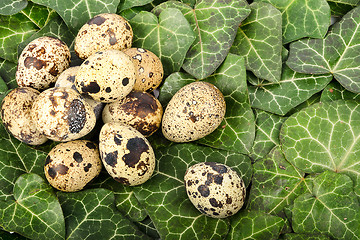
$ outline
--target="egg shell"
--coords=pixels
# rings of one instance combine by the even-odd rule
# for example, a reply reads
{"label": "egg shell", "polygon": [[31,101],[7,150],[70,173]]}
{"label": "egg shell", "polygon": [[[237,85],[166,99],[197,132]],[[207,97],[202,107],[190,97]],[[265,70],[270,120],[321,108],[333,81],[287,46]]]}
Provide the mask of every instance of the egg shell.
{"label": "egg shell", "polygon": [[226,107],[224,98],[221,92],[213,84],[201,81],[197,81],[186,85],[176,92],[168,104],[164,112],[162,122],[162,130],[163,134],[168,140],[176,142],[188,142],[200,139],[213,132],[221,123],[225,115]]}
{"label": "egg shell", "polygon": [[[75,79],[77,71],[80,69],[80,66],[75,66],[67,69],[60,74],[55,84],[55,87],[60,87],[69,88],[73,89],[78,92],[75,86]],[[86,95],[82,95],[87,103],[91,106],[95,114],[96,118],[96,119],[100,119],[105,104],[101,102],[97,101]]]}
{"label": "egg shell", "polygon": [[45,161],[44,172],[49,183],[56,189],[67,192],[74,192],[82,189],[101,172],[102,164],[98,148],[96,144],[90,141],[84,140],[77,140],[58,144],[49,153]]}
{"label": "egg shell", "polygon": [[240,210],[244,203],[246,194],[246,188],[243,181],[236,172],[224,164],[212,162],[203,162],[190,166],[185,173],[184,180],[187,194],[191,202],[199,211],[208,216],[214,218],[225,218],[235,214]]}
{"label": "egg shell", "polygon": [[56,141],[60,141],[62,142],[74,140],[82,137],[89,133],[94,128],[96,121],[95,114],[90,106],[79,93],[72,89],[66,88],[55,87],[43,91],[34,102],[31,113],[32,118],[38,130],[50,139]]}
{"label": "egg shell", "polygon": [[96,16],[91,19],[85,24],[81,28],[78,33],[75,39],[75,44],[74,48],[75,52],[82,60],[87,58],[96,52],[111,49],[122,50],[122,49],[131,47],[132,43],[133,36],[133,32],[131,27],[129,23],[122,17],[116,14],[108,13],[104,13]]}
{"label": "egg shell", "polygon": [[135,129],[133,127],[114,122],[104,124],[100,132],[99,141],[100,156],[107,171],[115,180],[125,185],[135,186],[146,182],[151,176],[155,167],[155,156],[152,148],[148,140]]}
{"label": "egg shell", "polygon": [[146,137],[151,135],[160,127],[163,110],[160,102],[152,95],[146,92],[132,91],[124,98],[116,102],[110,103],[105,106],[102,114],[102,118],[104,123],[113,122],[119,122],[133,127]]}
{"label": "egg shell", "polygon": [[163,68],[161,61],[155,54],[148,50],[141,48],[128,48],[123,50],[124,53],[130,56],[132,61],[134,64],[136,72],[136,79],[134,87],[134,90],[141,91],[151,91],[157,88],[161,84],[163,77],[164,73]]}
{"label": "egg shell", "polygon": [[32,120],[31,115],[31,111],[33,103],[40,93],[40,92],[32,88],[26,87],[20,87],[14,89],[6,95],[2,102],[1,115],[2,120],[5,127],[15,138],[27,144],[32,145],[40,145],[46,142],[47,138],[36,128]]}
{"label": "egg shell", "polygon": [[50,85],[55,83],[60,73],[69,67],[70,61],[70,52],[68,46],[62,41],[53,37],[40,37],[30,42],[23,50],[18,59],[18,67],[16,73],[16,80],[19,87],[31,87],[40,90],[47,89]]}
{"label": "egg shell", "polygon": [[82,63],[76,75],[75,82],[76,89],[82,94],[86,94],[93,98],[94,100],[108,103],[121,99],[131,92],[135,83],[135,68],[129,56],[122,52],[117,50],[106,50],[94,54]]}

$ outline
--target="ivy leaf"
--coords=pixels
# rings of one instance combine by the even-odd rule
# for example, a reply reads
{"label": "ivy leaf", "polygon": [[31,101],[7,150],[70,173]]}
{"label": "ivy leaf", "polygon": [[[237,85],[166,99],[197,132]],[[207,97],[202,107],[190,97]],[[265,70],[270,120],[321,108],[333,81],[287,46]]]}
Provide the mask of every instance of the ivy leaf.
{"label": "ivy leaf", "polygon": [[331,9],[332,16],[333,15],[338,16],[342,16],[346,14],[349,11],[354,8],[358,5],[360,1],[358,0],[327,0],[328,3]]}
{"label": "ivy leaf", "polygon": [[290,116],[297,112],[298,112],[307,107],[316,103],[320,102],[321,94],[321,92],[318,92],[312,96],[304,102],[298,105],[289,111],[286,115],[286,116]]}
{"label": "ivy leaf", "polygon": [[319,233],[328,235],[335,239],[359,239],[360,234],[359,230],[360,218],[359,212],[360,208],[357,197],[353,191],[353,182],[348,176],[341,174],[327,171],[314,178],[314,186],[311,193],[306,193],[300,196],[294,201],[294,205],[292,209],[292,224],[293,228],[296,233]]}
{"label": "ivy leaf", "polygon": [[176,144],[169,147],[160,149],[155,152],[156,158],[156,168],[151,179],[139,186],[133,188],[135,195],[147,211],[162,239],[224,239],[228,231],[229,225],[227,219],[220,219],[210,218],[203,215],[194,207],[188,198],[185,189],[183,178],[188,167],[199,162],[219,162],[227,165],[237,172],[244,181],[247,187],[250,182],[252,173],[251,162],[247,156],[228,151],[219,150],[190,143]]}
{"label": "ivy leaf", "polygon": [[[258,80],[258,85],[256,86],[249,85],[248,87],[251,106],[280,115],[284,115],[293,108],[310,98],[311,96],[320,91],[330,82],[332,78],[331,74],[318,75],[314,75],[299,73],[292,70],[288,67],[284,66],[281,79],[278,83],[273,83],[262,80]],[[254,78],[254,76],[249,75],[249,78]],[[252,80],[250,81],[255,82],[256,80]]]}
{"label": "ivy leaf", "polygon": [[282,15],[282,21],[283,43],[285,44],[305,37],[318,38],[323,38],[327,32],[330,25],[330,8],[326,0],[286,0],[282,1],[274,0],[256,0],[253,2],[266,2],[271,4],[281,11]]}
{"label": "ivy leaf", "polygon": [[41,5],[36,4],[30,1],[29,1],[27,7],[21,11],[19,12],[25,16],[39,28],[37,29],[41,29],[47,22],[50,18],[53,11],[54,12],[55,11],[51,9]]}
{"label": "ivy leaf", "polygon": [[117,12],[119,12],[136,7],[141,6],[143,6],[147,4],[152,2],[154,0],[120,0],[120,3],[117,8]]}
{"label": "ivy leaf", "polygon": [[322,92],[321,97],[321,102],[335,101],[340,99],[347,100],[353,100],[360,101],[360,93],[353,93],[349,91],[348,91],[337,82],[335,81],[334,81],[329,84],[326,87]]}
{"label": "ivy leaf", "polygon": [[170,1],[160,5],[153,10],[157,14],[167,8],[178,8],[184,15],[190,24],[193,30],[196,34],[196,38],[187,55],[182,68],[197,79],[202,79],[207,77],[210,75],[219,67],[226,57],[235,38],[239,24],[250,14],[249,6],[245,0],[231,0],[227,1],[205,0],[201,0],[196,3],[194,8],[184,3],[174,1]]}
{"label": "ivy leaf", "polygon": [[282,33],[281,29],[282,23],[281,14],[279,10],[278,10],[270,4],[258,2],[260,3],[253,3],[250,5],[251,13],[241,24],[239,28],[235,39],[230,51],[231,52],[245,57],[247,70],[251,71],[258,77],[273,82],[277,82],[280,80],[282,65],[282,60],[281,56],[282,50]]}
{"label": "ivy leaf", "polygon": [[193,42],[195,38],[194,34],[189,24],[181,12],[178,9],[170,8],[160,12],[159,19],[153,14],[145,11],[141,12],[131,19],[130,22],[134,32],[133,46],[144,48],[149,50],[157,55],[162,62],[165,75],[168,75],[173,72],[179,71],[183,63],[186,53]]}
{"label": "ivy leaf", "polygon": [[22,236],[14,232],[8,232],[1,230],[0,231],[0,239],[5,240],[28,240],[28,238]]}
{"label": "ivy leaf", "polygon": [[282,218],[264,213],[259,211],[253,211],[245,210],[235,215],[231,219],[231,228],[226,240],[235,239],[263,239],[274,240],[278,239],[281,230],[284,225],[284,221]]}
{"label": "ivy leaf", "polygon": [[306,234],[290,233],[286,233],[288,234],[281,235],[279,239],[280,240],[330,240],[331,238],[327,237],[329,236],[314,234]]}
{"label": "ivy leaf", "polygon": [[28,1],[26,0],[2,0],[0,3],[0,15],[11,15],[15,14],[19,12],[23,9],[28,5]]}
{"label": "ivy leaf", "polygon": [[64,239],[65,235],[65,225],[64,218],[61,207],[51,186],[46,183],[41,177],[35,174],[23,174],[16,180],[13,191],[13,200],[0,201],[0,225],[7,231],[13,231],[32,239]]}
{"label": "ivy leaf", "polygon": [[7,85],[10,89],[18,87],[15,77],[15,74],[17,70],[17,64],[14,63],[0,58],[0,74],[1,78],[5,81]]}
{"label": "ivy leaf", "polygon": [[140,230],[153,239],[160,239],[160,237],[150,217],[147,217],[147,218],[140,222],[134,222],[134,223]]}
{"label": "ivy leaf", "polygon": [[6,94],[8,90],[8,88],[6,84],[0,75],[0,103],[6,95]]}
{"label": "ivy leaf", "polygon": [[251,150],[250,156],[254,162],[261,159],[270,152],[273,147],[279,144],[279,136],[280,128],[282,124],[286,118],[264,111],[258,109],[254,109],[255,115],[256,126],[254,143]]}
{"label": "ivy leaf", "polygon": [[66,239],[137,239],[151,239],[142,233],[126,218],[118,212],[114,204],[114,195],[112,191],[105,189],[97,188],[99,189],[89,189],[78,192],[70,193],[58,192],[57,194],[65,216],[66,232]]}
{"label": "ivy leaf", "polygon": [[343,17],[341,21],[334,24],[331,31],[326,37],[325,39],[308,39],[300,40],[291,44],[289,57],[286,64],[295,71],[299,72],[317,74],[332,73],[337,81],[348,90],[354,92],[360,92],[360,61],[358,57],[360,50],[360,44],[357,40],[357,37],[360,33],[360,6],[352,10]]}
{"label": "ivy leaf", "polygon": [[327,102],[315,104],[289,117],[284,123],[281,130],[280,135],[281,144],[287,160],[298,168],[307,173],[320,173],[327,170],[339,173],[344,173],[351,177],[355,183],[355,192],[360,194],[360,186],[358,185],[360,174],[359,152],[360,136],[360,105],[354,101],[349,101],[339,100],[332,102]]}

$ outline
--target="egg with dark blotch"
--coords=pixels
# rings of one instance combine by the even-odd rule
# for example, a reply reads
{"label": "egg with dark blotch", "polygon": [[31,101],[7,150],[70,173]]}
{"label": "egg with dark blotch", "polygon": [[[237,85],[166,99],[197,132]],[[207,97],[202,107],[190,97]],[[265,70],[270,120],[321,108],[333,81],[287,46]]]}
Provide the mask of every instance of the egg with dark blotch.
{"label": "egg with dark blotch", "polygon": [[105,106],[102,114],[102,118],[104,123],[113,122],[119,122],[133,127],[146,137],[152,135],[160,127],[163,110],[160,102],[152,95],[146,92],[133,91],[124,98],[116,102],[110,103]]}
{"label": "egg with dark blotch", "polygon": [[90,106],[78,92],[70,88],[65,88],[55,87],[43,91],[34,102],[31,113],[32,119],[37,129],[48,138],[55,141],[60,141],[62,142],[74,140],[82,137],[89,133],[94,128],[96,121],[95,114]]}
{"label": "egg with dark blotch", "polygon": [[39,96],[40,92],[32,88],[28,87],[20,87],[14,89],[6,95],[2,102],[1,112],[1,116],[4,127],[17,139],[27,144],[32,145],[40,145],[46,142],[47,140],[46,136],[39,131],[36,127],[31,117],[31,113],[32,105],[35,100]]}
{"label": "egg with dark blotch", "polygon": [[133,34],[132,28],[127,20],[121,16],[113,13],[102,13],[92,18],[85,24],[81,27],[75,39],[75,44],[74,48],[75,52],[82,60],[87,58],[96,52],[111,49],[121,50],[126,48],[130,48],[132,44]]}
{"label": "egg with dark blotch", "polygon": [[162,134],[169,140],[175,142],[188,142],[200,139],[208,135],[217,129],[224,118],[226,110],[226,106],[224,96],[217,87],[210,83],[201,81],[197,81],[186,85],[176,92],[168,104],[164,112],[162,122]]}
{"label": "egg with dark blotch", "polygon": [[70,192],[78,191],[82,189],[92,180],[99,175],[102,165],[97,145],[91,141],[83,140],[72,141],[58,144],[50,151],[46,158],[44,169],[46,178],[53,187],[61,191]]}
{"label": "egg with dark blotch", "polygon": [[224,164],[213,162],[203,162],[190,166],[187,170],[184,177],[185,188],[188,196],[193,205],[202,213],[213,218],[225,218],[236,214],[242,207],[244,203],[246,195],[246,189],[243,179],[233,170]]}
{"label": "egg with dark blotch", "polygon": [[53,37],[40,37],[30,42],[23,50],[18,59],[18,65],[16,73],[16,78],[17,84],[21,87],[31,87],[40,90],[46,89],[55,83],[60,73],[69,67],[70,61],[70,52],[68,46],[62,41]]}
{"label": "egg with dark blotch", "polygon": [[149,142],[142,134],[132,127],[120,123],[112,122],[104,124],[100,132],[99,143],[100,155],[104,166],[108,173],[117,181],[125,185],[133,186],[141,184],[147,181],[152,175],[155,168],[155,157],[154,152]]}

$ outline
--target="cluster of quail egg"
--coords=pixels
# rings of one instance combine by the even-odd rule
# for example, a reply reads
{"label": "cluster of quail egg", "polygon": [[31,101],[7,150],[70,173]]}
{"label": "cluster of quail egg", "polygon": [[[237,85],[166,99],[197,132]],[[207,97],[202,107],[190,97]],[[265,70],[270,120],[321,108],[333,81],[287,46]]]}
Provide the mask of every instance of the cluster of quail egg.
{"label": "cluster of quail egg", "polygon": [[[49,139],[60,143],[49,152],[44,165],[45,176],[51,185],[59,190],[69,192],[78,191],[82,189],[99,174],[103,166],[116,181],[131,186],[142,184],[150,178],[155,168],[155,154],[147,138],[161,127],[164,137],[173,142],[187,142],[199,139],[213,132],[221,123],[225,114],[225,101],[223,95],[213,84],[201,81],[196,81],[181,88],[168,103],[164,112],[160,103],[150,92],[159,87],[162,81],[164,72],[160,59],[151,51],[140,48],[131,48],[133,36],[132,28],[124,18],[116,14],[105,13],[96,16],[88,21],[79,31],[75,39],[74,50],[78,57],[83,60],[80,66],[70,67],[70,51],[65,43],[55,37],[42,37],[34,40],[25,47],[19,57],[16,78],[19,87],[13,90],[3,99],[1,115],[5,127],[18,140],[31,145],[41,145]],[[238,212],[244,201],[245,191],[244,183],[238,175],[227,166],[216,163],[205,163],[191,166],[185,174],[185,186],[191,202],[203,213],[212,217],[226,217]],[[99,143],[79,139],[92,132],[97,122],[102,124],[99,136]]]}

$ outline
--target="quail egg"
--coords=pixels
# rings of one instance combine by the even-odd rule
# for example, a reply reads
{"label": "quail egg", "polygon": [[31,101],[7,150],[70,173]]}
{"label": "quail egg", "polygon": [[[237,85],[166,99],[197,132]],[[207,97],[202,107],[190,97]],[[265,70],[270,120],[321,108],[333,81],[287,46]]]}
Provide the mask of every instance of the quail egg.
{"label": "quail egg", "polygon": [[94,100],[102,102],[113,102],[123,98],[130,93],[133,88],[136,79],[134,66],[129,56],[122,52],[117,50],[108,50],[95,53],[82,63],[76,75],[75,81],[75,85],[78,91],[82,94],[86,94],[93,98]]}
{"label": "quail egg", "polygon": [[84,140],[76,140],[58,144],[50,151],[46,158],[44,167],[45,175],[49,183],[56,189],[67,192],[74,192],[82,189],[101,172],[102,165],[97,145],[90,141]]}
{"label": "quail egg", "polygon": [[211,133],[219,126],[223,119],[225,114],[226,108],[224,97],[217,87],[210,83],[201,81],[197,81],[184,86],[177,92],[174,95],[168,104],[164,112],[162,122],[162,131],[164,135],[168,140],[176,142],[187,142],[197,140]]}
{"label": "quail egg", "polygon": [[40,37],[30,42],[23,50],[19,57],[18,66],[16,73],[16,78],[17,84],[21,87],[31,87],[40,90],[45,89],[55,83],[60,73],[69,67],[70,61],[70,52],[68,46],[62,41],[53,37]]}
{"label": "quail egg", "polygon": [[92,130],[96,121],[94,112],[81,95],[71,88],[65,88],[55,87],[43,91],[34,102],[32,108],[31,115],[37,129],[51,140],[64,142],[74,140],[84,136]]}
{"label": "quail egg", "polygon": [[190,200],[197,209],[204,214],[210,217],[217,218],[224,218],[233,215],[239,211],[244,204],[246,193],[246,188],[243,181],[236,172],[229,167],[223,164],[214,162],[203,162],[190,166],[187,170],[184,177],[185,185],[187,194]]}
{"label": "quail egg", "polygon": [[148,50],[141,48],[129,48],[123,50],[124,53],[130,56],[135,67],[136,73],[136,79],[134,87],[134,90],[143,91],[151,91],[157,88],[161,84],[163,77],[164,72],[162,64],[159,58],[153,53]]}
{"label": "quail egg", "polygon": [[108,13],[104,13],[96,16],[89,20],[86,24],[82,26],[77,35],[75,39],[75,44],[74,49],[76,54],[82,59],[86,59],[94,53],[98,51],[101,51],[109,49],[113,49],[120,50],[131,47],[133,36],[133,32],[131,27],[129,23],[122,17],[116,14]]}
{"label": "quail egg", "polygon": [[40,93],[36,90],[32,88],[26,87],[20,87],[14,89],[6,95],[2,102],[1,115],[3,123],[5,127],[14,137],[23,142],[30,145],[40,145],[46,142],[47,138],[36,128],[32,120],[31,115],[31,111],[33,103]]}
{"label": "quail egg", "polygon": [[[71,88],[78,92],[75,86],[75,78],[76,74],[80,67],[78,66],[74,66],[76,67],[71,67],[62,72],[59,76],[55,84],[55,87],[58,87]],[[100,119],[104,105],[105,104],[98,101],[97,101],[86,95],[82,95],[87,103],[91,106],[95,114],[96,118],[96,119]]]}
{"label": "quail egg", "polygon": [[102,118],[104,123],[111,122],[120,122],[124,124],[129,125],[133,127],[146,137],[151,135],[160,127],[163,110],[161,105],[159,101],[152,95],[146,92],[132,91],[124,98],[120,100],[106,105],[102,113]]}
{"label": "quail egg", "polygon": [[155,156],[152,148],[149,142],[142,134],[132,127],[114,122],[104,124],[100,132],[99,141],[100,156],[107,171],[114,179],[123,184],[132,186],[141,184],[147,181],[151,176],[155,167]]}

